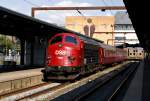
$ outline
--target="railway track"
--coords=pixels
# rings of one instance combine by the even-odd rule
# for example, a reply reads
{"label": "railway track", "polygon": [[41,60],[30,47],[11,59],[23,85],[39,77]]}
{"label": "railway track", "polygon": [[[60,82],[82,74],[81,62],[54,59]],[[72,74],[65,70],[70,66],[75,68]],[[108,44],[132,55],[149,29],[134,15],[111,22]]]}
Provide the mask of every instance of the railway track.
{"label": "railway track", "polygon": [[51,87],[38,92],[28,96],[23,97],[17,100],[17,101],[21,101],[28,100],[29,99],[34,101],[35,100],[41,99],[46,100],[44,99],[48,97],[47,96],[56,90],[61,88],[69,84],[68,82],[66,83],[64,83]]}
{"label": "railway track", "polygon": [[19,101],[31,98],[34,98],[40,95],[45,94],[49,92],[51,92],[55,90],[60,88],[61,87],[66,85],[68,83],[61,83],[63,84],[59,83],[44,83],[42,84],[28,88],[13,92],[7,94],[1,95],[0,101]]}
{"label": "railway track", "polygon": [[[94,87],[92,88],[94,89],[92,89],[87,92],[85,92],[85,93],[75,97],[75,101],[84,101],[82,100],[87,101],[95,99],[93,100],[97,101],[114,101],[122,87],[125,85],[128,80],[136,70],[136,69],[139,64],[137,61],[136,63],[134,63],[129,66],[124,70],[123,70],[117,74],[116,74],[113,76],[111,77],[110,75],[110,78],[106,79],[98,85]],[[96,100],[97,96],[99,98]]]}
{"label": "railway track", "polygon": [[126,84],[130,77],[132,77],[134,73],[136,70],[136,69],[139,65],[139,63],[136,63],[131,66],[133,66],[128,72],[128,76],[127,74],[125,78],[123,78],[123,80],[121,82],[116,88],[112,94],[108,99],[108,101],[114,101],[117,96],[121,90],[122,87]]}
{"label": "railway track", "polygon": [[[51,82],[47,83],[43,83],[39,85],[24,89],[17,91],[2,95],[0,95],[0,101],[24,101],[33,100],[33,101],[37,100],[41,99],[39,100],[44,100],[50,97],[51,98],[52,96],[50,95],[55,95],[56,91],[59,91],[57,90],[65,88],[65,86],[68,87],[67,85],[70,85],[70,82],[62,83],[54,83]],[[108,77],[110,78],[111,72]],[[81,96],[83,97],[82,94]],[[72,83],[71,85],[73,85]],[[107,72],[106,73],[107,75]],[[84,81],[84,78],[83,79]]]}
{"label": "railway track", "polygon": [[47,83],[41,83],[41,84],[30,87],[18,90],[6,93],[0,95],[0,99],[2,99],[10,96],[24,92],[34,89],[35,89],[41,86],[45,86],[49,84]]}

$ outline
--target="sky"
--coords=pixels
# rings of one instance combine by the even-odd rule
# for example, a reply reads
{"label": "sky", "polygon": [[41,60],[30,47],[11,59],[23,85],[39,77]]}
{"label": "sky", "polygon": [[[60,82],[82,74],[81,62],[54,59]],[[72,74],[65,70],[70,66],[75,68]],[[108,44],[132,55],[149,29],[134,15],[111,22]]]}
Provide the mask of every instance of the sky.
{"label": "sky", "polygon": [[[39,7],[56,6],[124,6],[124,4],[122,0],[0,0],[0,6],[16,11],[20,13],[22,13],[26,15],[31,16],[31,8],[34,7]],[[56,11],[52,10],[54,11],[39,11],[35,13],[35,17],[38,19],[43,20],[47,22],[53,23],[62,26],[64,26],[65,16],[81,16],[76,10],[66,11]],[[90,10],[84,11],[83,10],[81,11],[84,16],[103,16],[101,15],[108,16],[115,15],[116,11],[110,11],[110,10],[103,12],[101,10],[89,11]]]}

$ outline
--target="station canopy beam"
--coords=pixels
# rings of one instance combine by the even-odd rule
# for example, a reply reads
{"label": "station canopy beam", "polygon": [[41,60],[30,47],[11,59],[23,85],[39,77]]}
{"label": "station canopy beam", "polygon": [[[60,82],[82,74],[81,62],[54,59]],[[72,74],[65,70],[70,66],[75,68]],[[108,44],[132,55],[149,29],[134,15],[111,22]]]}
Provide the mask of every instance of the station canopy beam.
{"label": "station canopy beam", "polygon": [[35,11],[46,10],[104,10],[102,11],[107,10],[126,10],[125,6],[91,6],[89,7],[33,7],[32,10],[31,14],[33,18],[35,14]]}

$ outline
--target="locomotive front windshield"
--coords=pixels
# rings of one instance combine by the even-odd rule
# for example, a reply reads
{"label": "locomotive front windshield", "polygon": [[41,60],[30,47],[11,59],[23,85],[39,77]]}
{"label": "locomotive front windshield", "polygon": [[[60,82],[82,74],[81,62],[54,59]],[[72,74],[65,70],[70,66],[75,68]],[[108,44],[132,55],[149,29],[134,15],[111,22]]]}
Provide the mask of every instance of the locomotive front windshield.
{"label": "locomotive front windshield", "polygon": [[75,38],[71,36],[66,36],[65,38],[65,42],[69,42],[75,44],[77,44],[77,42],[76,38]]}
{"label": "locomotive front windshield", "polygon": [[51,42],[50,43],[50,44],[59,43],[57,42],[62,42],[62,36],[58,36],[54,38],[53,38]]}

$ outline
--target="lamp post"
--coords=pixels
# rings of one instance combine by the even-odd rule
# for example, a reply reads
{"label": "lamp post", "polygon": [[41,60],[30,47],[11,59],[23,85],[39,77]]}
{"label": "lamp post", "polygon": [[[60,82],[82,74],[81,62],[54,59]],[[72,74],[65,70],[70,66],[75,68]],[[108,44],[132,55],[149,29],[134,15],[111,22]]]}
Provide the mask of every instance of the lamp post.
{"label": "lamp post", "polygon": [[5,54],[7,57],[7,39],[5,34]]}
{"label": "lamp post", "polygon": [[[112,30],[112,38],[113,39],[113,35],[114,37],[113,33],[114,35],[113,30],[114,25],[111,24]],[[112,39],[112,46],[114,45],[113,41]]]}

